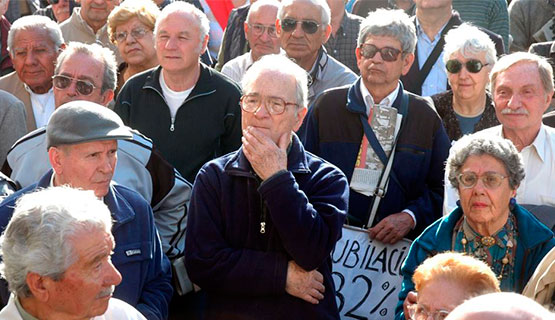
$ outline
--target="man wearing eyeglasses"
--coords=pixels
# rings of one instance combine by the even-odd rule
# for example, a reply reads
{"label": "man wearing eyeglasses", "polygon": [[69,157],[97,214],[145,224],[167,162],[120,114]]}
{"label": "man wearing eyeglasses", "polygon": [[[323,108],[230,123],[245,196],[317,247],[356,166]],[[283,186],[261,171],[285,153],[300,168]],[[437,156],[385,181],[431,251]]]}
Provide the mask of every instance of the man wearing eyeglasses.
{"label": "man wearing eyeglasses", "polygon": [[40,16],[25,16],[13,23],[8,35],[8,47],[15,71],[0,78],[0,89],[11,93],[25,104],[27,130],[30,131],[46,125],[50,116],[54,110],[54,98],[51,78],[54,72],[56,58],[65,46],[63,37],[59,27],[55,22],[46,17]]}
{"label": "man wearing eyeglasses", "polygon": [[281,5],[277,0],[257,0],[250,8],[244,27],[244,31],[251,50],[246,53],[227,62],[223,67],[221,72],[237,82],[240,82],[247,69],[256,61],[266,54],[276,54],[280,52],[280,44],[277,36],[275,24],[278,10]]}
{"label": "man wearing eyeglasses", "polygon": [[204,318],[209,319],[290,319],[339,319],[335,298],[335,291],[331,273],[331,252],[340,236],[347,208],[348,189],[346,177],[334,166],[306,152],[294,131],[299,128],[307,111],[307,80],[305,71],[282,55],[266,55],[252,65],[243,78],[244,94],[241,99],[243,136],[241,149],[209,162],[200,171],[195,182],[188,221],[186,241],[186,266],[191,279],[205,291],[207,296]]}
{"label": "man wearing eyeglasses", "polygon": [[[178,266],[184,250],[184,235],[186,224],[185,216],[192,186],[162,157],[149,138],[134,130],[130,130],[133,135],[132,141],[123,140],[118,142],[118,160],[113,177],[114,181],[136,191],[149,202],[154,212],[154,217],[162,242],[162,248],[174,266]],[[116,62],[110,50],[97,44],[89,45],[73,41],[59,56],[53,80],[56,107],[75,100],[85,100],[97,103],[105,107],[112,100],[116,83]],[[46,147],[46,128],[42,127],[29,133],[17,141],[11,149],[1,170],[22,187],[26,187],[36,182],[51,168]]]}
{"label": "man wearing eyeglasses", "polygon": [[282,47],[288,57],[292,59],[307,72],[309,81],[308,105],[311,106],[318,95],[327,89],[352,84],[356,79],[356,75],[347,67],[328,54],[323,46],[331,35],[331,12],[326,0],[284,0],[278,14],[276,26]]}
{"label": "man wearing eyeglasses", "polygon": [[395,243],[405,237],[413,239],[435,220],[440,218],[443,199],[443,187],[444,163],[448,155],[450,143],[440,119],[429,101],[404,90],[399,78],[407,72],[413,62],[416,38],[414,26],[407,15],[401,10],[379,9],[368,16],[362,23],[356,53],[361,78],[351,86],[329,90],[322,94],[307,115],[305,145],[307,150],[318,155],[339,167],[349,179],[351,187],[348,220],[349,224],[368,229],[371,238],[386,243]]}

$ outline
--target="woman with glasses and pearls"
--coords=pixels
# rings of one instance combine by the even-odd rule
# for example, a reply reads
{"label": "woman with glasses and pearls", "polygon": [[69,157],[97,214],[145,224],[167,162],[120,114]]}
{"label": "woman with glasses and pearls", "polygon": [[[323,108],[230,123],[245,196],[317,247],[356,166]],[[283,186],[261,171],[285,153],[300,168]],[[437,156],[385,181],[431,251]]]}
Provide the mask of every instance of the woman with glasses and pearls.
{"label": "woman with glasses and pearls", "polygon": [[417,292],[417,303],[408,305],[408,313],[411,320],[426,320],[430,318],[437,320],[443,320],[453,309],[466,300],[476,296],[489,293],[500,292],[499,281],[494,273],[487,264],[471,256],[453,252],[443,252],[427,259],[416,269],[412,278]]}
{"label": "woman with glasses and pearls", "polygon": [[118,78],[116,94],[126,81],[135,74],[159,65],[154,46],[154,38],[153,33],[157,16],[160,14],[160,10],[152,0],[134,0],[132,1],[126,1],[112,11],[108,18],[108,32],[110,39],[117,46],[121,56],[124,61],[118,68]]}
{"label": "woman with glasses and pearls", "polygon": [[460,199],[457,208],[428,227],[413,243],[401,270],[404,278],[396,311],[396,319],[408,319],[406,314],[408,305],[415,302],[415,294],[408,294],[414,290],[413,275],[416,268],[427,258],[441,252],[450,251],[463,252],[484,262],[493,270],[500,282],[501,291],[521,292],[542,259],[555,245],[554,233],[514,200],[517,188],[524,177],[524,170],[521,157],[511,141],[495,136],[486,136],[480,133],[464,136],[453,145],[446,166],[448,180],[458,192]]}
{"label": "woman with glasses and pearls", "polygon": [[445,43],[443,57],[451,90],[436,94],[431,97],[438,113],[442,119],[448,135],[452,141],[457,140],[463,135],[473,133],[499,124],[496,117],[491,95],[486,90],[490,72],[497,59],[495,45],[488,35],[477,28],[468,24],[463,24],[457,28],[450,30],[445,37]]}

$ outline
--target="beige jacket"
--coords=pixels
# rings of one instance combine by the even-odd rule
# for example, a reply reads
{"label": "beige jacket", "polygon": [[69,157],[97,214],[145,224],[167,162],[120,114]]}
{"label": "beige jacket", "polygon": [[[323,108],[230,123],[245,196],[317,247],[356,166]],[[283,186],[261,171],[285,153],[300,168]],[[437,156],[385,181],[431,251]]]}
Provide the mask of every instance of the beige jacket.
{"label": "beige jacket", "polygon": [[26,115],[27,133],[36,129],[36,123],[32,107],[31,98],[29,92],[25,89],[24,84],[19,78],[15,71],[0,78],[0,89],[6,91],[10,93],[22,101],[25,107]]}
{"label": "beige jacket", "polygon": [[555,290],[555,248],[553,248],[542,260],[536,269],[522,293],[523,295],[533,299],[543,305],[552,308],[555,306],[551,305]]}

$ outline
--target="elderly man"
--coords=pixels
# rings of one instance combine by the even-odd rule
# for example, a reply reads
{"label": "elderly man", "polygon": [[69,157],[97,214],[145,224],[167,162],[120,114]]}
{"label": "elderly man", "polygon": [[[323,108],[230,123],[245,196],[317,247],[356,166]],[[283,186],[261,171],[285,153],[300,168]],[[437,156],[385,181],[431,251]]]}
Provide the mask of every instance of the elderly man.
{"label": "elderly man", "polygon": [[[435,1],[419,0],[415,0],[416,10],[416,14],[413,19],[416,26],[417,42],[415,53],[415,61],[407,74],[401,78],[406,90],[419,95],[426,96],[430,96],[444,91],[448,88],[447,75],[443,59],[444,36],[448,31],[463,23],[460,16],[452,7],[452,0],[439,0]],[[479,29],[487,34],[496,45],[497,56],[504,54],[503,38],[496,34],[483,28]]]}
{"label": "elderly man", "polygon": [[92,319],[145,319],[140,313],[128,304],[118,299],[111,298],[115,286],[123,280],[121,275],[112,263],[111,258],[115,245],[111,231],[112,223],[109,209],[90,192],[63,187],[55,187],[25,195],[18,201],[13,215],[1,239],[2,262],[2,275],[7,281],[12,295],[7,305],[0,313],[0,319]]}
{"label": "elderly man", "polygon": [[441,215],[441,207],[443,200],[443,187],[444,163],[447,157],[450,144],[442,123],[429,101],[404,90],[399,78],[409,70],[413,61],[416,38],[414,25],[403,11],[379,9],[367,16],[361,26],[356,52],[361,78],[351,86],[327,91],[318,99],[307,117],[306,149],[337,165],[350,180],[349,223],[356,226],[369,227],[370,237],[385,243],[394,243],[405,237],[413,239]]}
{"label": "elderly man", "polygon": [[328,40],[324,45],[328,53],[346,66],[355,73],[359,74],[359,70],[357,66],[355,53],[354,53],[357,46],[357,38],[359,33],[360,25],[363,19],[362,17],[346,12],[345,5],[346,1],[338,0],[327,0],[331,13],[331,23],[332,31]]}
{"label": "elderly man", "polygon": [[[550,104],[554,91],[552,66],[544,58],[530,53],[518,52],[503,57],[496,63],[491,72],[490,86],[495,106],[497,117],[501,125],[484,130],[479,132],[489,135],[499,135],[512,141],[522,155],[525,169],[525,177],[517,190],[516,197],[517,203],[532,205],[544,205],[555,207],[555,186],[552,181],[555,176],[555,129],[542,124],[542,116]],[[448,213],[456,207],[457,193],[453,188],[446,188],[445,205],[444,213]]]}
{"label": "elderly man", "polygon": [[282,47],[285,51],[288,57],[293,58],[299,66],[303,68],[308,74],[309,79],[308,104],[312,105],[316,97],[326,89],[351,84],[356,80],[356,75],[348,68],[327,53],[323,46],[331,35],[330,10],[326,0],[284,0],[278,14],[276,25]]}
{"label": "elderly man", "polygon": [[[184,248],[184,241],[186,205],[190,196],[191,186],[159,153],[154,147],[151,140],[136,131],[132,131],[134,139],[121,141],[118,145],[118,160],[113,178],[115,182],[130,188],[142,195],[153,208],[156,225],[161,237],[164,251],[172,261],[182,255]],[[95,44],[91,45],[73,42],[59,55],[54,78],[54,91],[56,107],[68,102],[78,100],[86,100],[105,106],[112,100],[116,83],[116,62],[110,50]],[[10,150],[2,171],[23,187],[33,184],[46,172],[51,169],[46,146],[46,128],[42,127],[21,138]]]}
{"label": "elderly man", "polygon": [[457,307],[449,314],[445,320],[520,320],[524,319],[529,320],[553,320],[555,315],[534,301],[519,294],[513,293],[502,292],[488,294],[475,297],[466,301]]}
{"label": "elderly man", "polygon": [[50,162],[53,168],[40,178],[38,182],[19,191],[7,198],[0,206],[0,226],[4,227],[10,219],[15,201],[22,195],[38,189],[50,186],[69,185],[73,187],[94,191],[95,195],[103,200],[110,210],[114,221],[113,231],[115,239],[118,244],[113,257],[114,263],[123,276],[123,281],[116,289],[114,295],[134,306],[149,319],[166,319],[168,304],[172,294],[170,264],[163,252],[154,223],[151,208],[142,196],[126,187],[112,183],[112,179],[117,159],[117,139],[132,139],[132,133],[123,124],[118,116],[112,111],[95,103],[84,101],[74,101],[59,107],[53,114],[46,129],[46,145]]}
{"label": "elderly man", "polygon": [[268,55],[253,64],[243,79],[244,94],[241,101],[242,113],[243,145],[239,150],[207,163],[200,171],[194,186],[186,240],[186,262],[190,278],[205,291],[207,296],[205,315],[206,319],[219,319],[231,315],[239,319],[339,319],[334,294],[335,290],[331,274],[330,253],[339,239],[347,208],[348,190],[346,178],[339,170],[319,158],[307,153],[293,131],[299,128],[307,111],[306,72],[282,55]]}
{"label": "elderly man", "polygon": [[24,103],[26,110],[27,130],[31,131],[39,127],[45,126],[54,109],[54,95],[52,89],[52,80],[57,56],[65,46],[59,26],[53,21],[46,17],[38,16],[29,16],[18,19],[12,26],[8,35],[8,47],[15,71],[0,78],[0,89],[10,92]]}
{"label": "elderly man", "polygon": [[280,52],[280,44],[277,36],[275,24],[278,10],[281,4],[276,0],[259,0],[251,5],[244,27],[245,35],[252,50],[242,55],[231,60],[224,65],[221,72],[237,82],[240,82],[243,76],[247,70],[252,64],[263,56],[269,54],[276,54]]}
{"label": "elderly man", "polygon": [[240,90],[236,84],[218,72],[199,62],[199,56],[205,51],[208,40],[209,23],[207,17],[191,4],[179,1],[165,7],[157,19],[155,29],[155,45],[160,66],[129,79],[118,95],[115,110],[127,125],[139,130],[151,138],[164,156],[187,180],[193,182],[200,167],[209,160],[234,150],[239,146],[241,137],[239,104]]}
{"label": "elderly man", "polygon": [[75,7],[69,19],[60,24],[61,31],[66,42],[76,41],[90,44],[95,43],[99,43],[113,51],[119,62],[121,59],[117,47],[110,41],[107,29],[107,20],[109,15],[115,6],[119,4],[120,0],[80,0],[80,7]]}

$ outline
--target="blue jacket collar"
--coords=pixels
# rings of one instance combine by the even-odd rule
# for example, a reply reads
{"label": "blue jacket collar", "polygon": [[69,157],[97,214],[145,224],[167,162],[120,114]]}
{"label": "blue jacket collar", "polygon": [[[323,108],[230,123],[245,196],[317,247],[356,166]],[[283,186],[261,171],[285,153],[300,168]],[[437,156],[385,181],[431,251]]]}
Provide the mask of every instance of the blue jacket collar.
{"label": "blue jacket collar", "polygon": [[[352,112],[356,113],[360,113],[366,116],[366,108],[362,94],[360,89],[361,81],[360,76],[357,81],[348,89],[347,98],[347,109]],[[399,81],[399,91],[397,97],[392,105],[396,108],[399,109],[401,102],[402,94],[404,90],[403,84]]]}
{"label": "blue jacket collar", "polygon": [[[110,211],[112,216],[115,221],[112,230],[115,230],[119,225],[127,223],[129,221],[134,219],[135,215],[134,210],[126,200],[122,197],[117,197],[118,192],[113,181],[112,181],[109,188],[108,193],[104,196],[103,201],[107,206]],[[37,188],[46,188],[50,187],[51,178],[53,174],[53,169],[50,169],[46,174],[41,177],[37,184]]]}
{"label": "blue jacket collar", "polygon": [[[288,153],[287,170],[293,173],[310,173],[308,162],[304,148],[295,133],[292,136],[292,141],[290,149]],[[251,165],[242,151],[242,146],[230,159],[224,166],[224,172],[230,175],[243,176],[252,177],[252,178],[256,177]]]}

